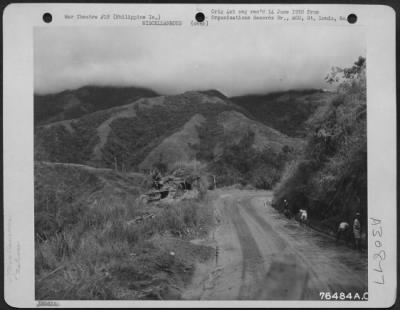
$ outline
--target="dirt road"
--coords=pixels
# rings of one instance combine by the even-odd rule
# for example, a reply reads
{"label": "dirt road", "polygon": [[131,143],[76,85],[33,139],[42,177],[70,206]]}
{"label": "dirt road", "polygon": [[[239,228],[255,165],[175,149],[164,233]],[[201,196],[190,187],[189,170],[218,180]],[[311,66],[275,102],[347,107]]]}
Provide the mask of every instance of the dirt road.
{"label": "dirt road", "polygon": [[271,207],[272,193],[259,191],[221,190],[215,193],[214,204],[216,217],[219,224],[208,241],[203,241],[215,247],[216,251],[215,261],[202,265],[198,265],[192,283],[183,296],[184,299],[218,300],[284,300],[305,299],[320,300],[320,292],[338,293],[342,292],[363,295],[367,290],[367,254],[355,251],[342,245],[337,245],[334,240],[292,220],[288,220]]}

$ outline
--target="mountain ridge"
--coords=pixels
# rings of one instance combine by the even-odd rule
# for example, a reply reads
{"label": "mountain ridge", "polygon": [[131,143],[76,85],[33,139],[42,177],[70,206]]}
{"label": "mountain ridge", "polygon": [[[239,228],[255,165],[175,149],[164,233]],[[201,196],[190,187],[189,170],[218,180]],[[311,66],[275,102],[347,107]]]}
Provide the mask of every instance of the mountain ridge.
{"label": "mountain ridge", "polygon": [[[86,114],[74,119],[54,122],[35,127],[36,160],[85,164],[105,168],[113,168],[119,171],[138,171],[147,170],[160,164],[169,167],[181,162],[201,161],[206,163],[211,167],[229,153],[228,150],[248,140],[249,152],[256,156],[265,152],[280,154],[283,149],[296,149],[299,141],[288,136],[249,117],[247,111],[234,103],[217,90],[189,91],[179,95],[142,98],[130,103]],[[260,159],[260,165],[274,165],[270,160]],[[232,163],[233,167],[238,163]]]}
{"label": "mountain ridge", "polygon": [[69,120],[98,111],[130,103],[142,98],[157,96],[158,94],[151,89],[136,87],[123,87],[101,86],[84,86],[77,89],[69,90],[65,90],[61,92],[49,94],[34,94],[34,115],[35,125],[41,125],[59,121]]}

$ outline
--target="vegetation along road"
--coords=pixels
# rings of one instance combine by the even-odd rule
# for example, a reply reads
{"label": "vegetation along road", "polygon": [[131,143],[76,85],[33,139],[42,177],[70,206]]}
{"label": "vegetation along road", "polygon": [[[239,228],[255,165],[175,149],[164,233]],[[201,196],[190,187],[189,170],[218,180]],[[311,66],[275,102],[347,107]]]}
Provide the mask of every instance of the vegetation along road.
{"label": "vegetation along road", "polygon": [[243,300],[266,299],[284,300],[297,299],[319,299],[322,292],[352,294],[353,298],[357,292],[361,298],[367,290],[367,264],[366,253],[360,253],[341,244],[337,245],[334,240],[324,235],[283,216],[271,207],[272,191],[247,191],[231,189],[216,191],[214,203],[216,219],[219,224],[211,234],[209,242],[216,248],[216,260],[207,264],[199,264],[192,283],[184,295],[184,299],[221,300],[239,299]]}

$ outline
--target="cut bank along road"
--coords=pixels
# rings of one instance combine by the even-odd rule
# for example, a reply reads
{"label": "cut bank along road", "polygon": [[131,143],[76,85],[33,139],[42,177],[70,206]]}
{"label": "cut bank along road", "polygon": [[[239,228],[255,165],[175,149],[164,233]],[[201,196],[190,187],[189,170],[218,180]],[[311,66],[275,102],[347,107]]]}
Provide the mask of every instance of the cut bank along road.
{"label": "cut bank along road", "polygon": [[336,245],[334,240],[284,217],[271,207],[272,193],[259,191],[221,190],[216,193],[214,204],[216,216],[219,224],[213,235],[213,244],[218,250],[218,255],[212,264],[198,266],[192,285],[184,295],[184,299],[221,300],[261,300],[320,299],[320,292],[353,294],[358,293],[361,297],[367,290],[367,255],[348,248],[343,245]]}

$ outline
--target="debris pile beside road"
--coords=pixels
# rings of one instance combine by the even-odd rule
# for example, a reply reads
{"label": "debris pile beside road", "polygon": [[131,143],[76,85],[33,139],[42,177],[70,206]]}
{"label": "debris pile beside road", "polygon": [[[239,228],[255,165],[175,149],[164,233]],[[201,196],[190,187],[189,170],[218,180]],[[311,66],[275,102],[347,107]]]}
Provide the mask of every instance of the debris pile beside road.
{"label": "debris pile beside road", "polygon": [[186,199],[197,199],[199,196],[200,180],[200,176],[196,176],[189,174],[183,169],[177,169],[171,174],[164,176],[156,169],[153,169],[150,173],[152,180],[151,189],[140,197],[141,200],[147,203],[160,201],[167,202],[174,202]]}

